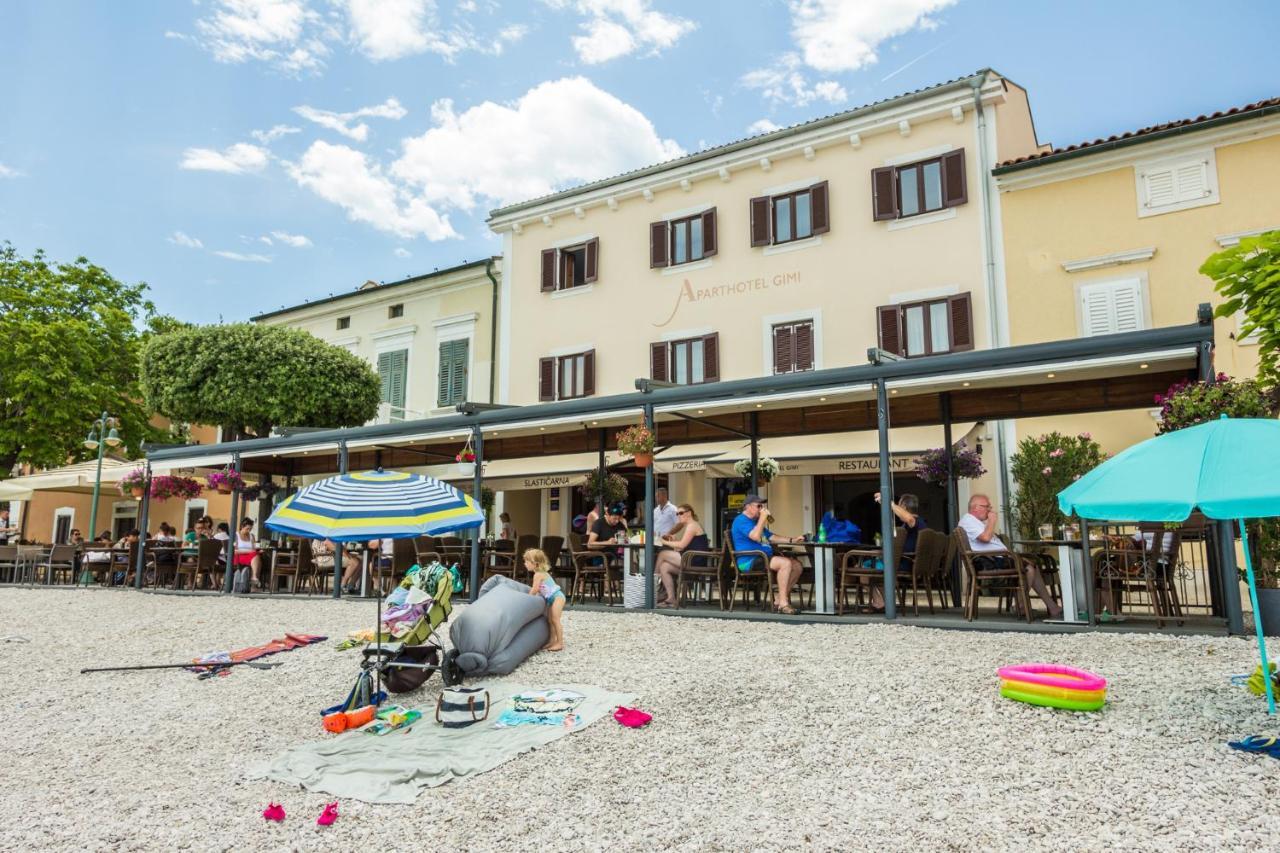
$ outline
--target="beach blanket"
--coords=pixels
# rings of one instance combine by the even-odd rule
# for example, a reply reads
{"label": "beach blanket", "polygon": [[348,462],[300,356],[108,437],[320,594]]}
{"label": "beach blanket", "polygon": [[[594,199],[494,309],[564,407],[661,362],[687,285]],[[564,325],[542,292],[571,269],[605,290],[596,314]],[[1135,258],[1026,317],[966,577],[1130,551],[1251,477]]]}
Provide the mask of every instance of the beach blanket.
{"label": "beach blanket", "polygon": [[630,704],[635,697],[593,686],[563,685],[585,697],[575,710],[577,718],[573,727],[534,725],[494,728],[495,718],[513,707],[512,697],[533,691],[529,686],[495,682],[485,685],[494,706],[489,720],[464,728],[445,728],[434,723],[433,713],[403,734],[392,733],[384,737],[366,737],[358,730],[291,748],[267,763],[250,768],[248,778],[272,780],[372,803],[412,804],[422,790],[494,769],[522,754],[589,726],[620,705]]}
{"label": "beach blanket", "polygon": [[[264,645],[229,651],[214,651],[206,653],[195,659],[189,670],[206,674],[210,672],[209,665],[227,664],[254,660],[271,655],[292,650],[326,640],[327,636],[287,633],[283,638],[274,639]],[[220,675],[227,675],[230,669],[221,669],[216,671]]]}

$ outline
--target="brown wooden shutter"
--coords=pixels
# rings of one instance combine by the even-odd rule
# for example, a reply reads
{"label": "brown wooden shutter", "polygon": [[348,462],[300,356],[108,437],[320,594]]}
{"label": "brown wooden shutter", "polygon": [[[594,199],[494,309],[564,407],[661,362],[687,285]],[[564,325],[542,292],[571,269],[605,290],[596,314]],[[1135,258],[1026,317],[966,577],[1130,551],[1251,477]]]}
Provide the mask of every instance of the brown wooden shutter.
{"label": "brown wooden shutter", "polygon": [[795,323],[793,334],[794,371],[806,371],[814,368],[814,343],[812,322]]}
{"label": "brown wooden shutter", "polygon": [[556,287],[556,261],[557,249],[546,249],[542,251],[541,260],[541,291],[544,292],[554,291]]}
{"label": "brown wooden shutter", "polygon": [[719,381],[718,332],[704,337],[703,342],[704,381],[709,382]]}
{"label": "brown wooden shutter", "polygon": [[812,234],[818,234],[827,233],[830,229],[828,199],[828,182],[824,181],[814,185],[810,188],[811,204],[811,214]]}
{"label": "brown wooden shutter", "polygon": [[667,221],[650,223],[650,268],[661,268],[669,265],[668,249],[669,225]]}
{"label": "brown wooden shutter", "polygon": [[669,381],[669,370],[668,366],[669,344],[665,342],[651,344],[650,360],[651,364],[651,374],[649,378],[660,381]]}
{"label": "brown wooden shutter", "polygon": [[550,357],[539,358],[539,401],[549,401],[555,399],[555,359]]}
{"label": "brown wooden shutter", "polygon": [[943,195],[943,207],[952,207],[961,205],[967,202],[967,190],[965,172],[964,148],[944,154],[941,160]]}
{"label": "brown wooden shutter", "polygon": [[794,368],[794,355],[793,326],[784,324],[773,326],[773,350],[774,374],[790,373]]}
{"label": "brown wooden shutter", "polygon": [[599,250],[598,245],[599,241],[597,237],[586,242],[585,247],[585,259],[583,284],[596,282],[598,275],[598,256]]}
{"label": "brown wooden shutter", "polygon": [[703,257],[708,257],[716,254],[718,246],[717,241],[717,223],[716,208],[712,208],[702,214],[703,236]]}
{"label": "brown wooden shutter", "polygon": [[750,243],[752,247],[769,245],[771,241],[771,198],[766,196],[750,199]]}
{"label": "brown wooden shutter", "polygon": [[873,194],[873,217],[875,221],[896,219],[898,214],[898,206],[896,192],[895,170],[892,166],[873,169],[871,175]]}
{"label": "brown wooden shutter", "polygon": [[902,319],[900,307],[895,305],[877,307],[880,348],[887,352],[899,355],[903,355]]}
{"label": "brown wooden shutter", "polygon": [[952,351],[970,350],[974,348],[971,300],[969,292],[948,297],[948,310],[950,322],[950,339]]}
{"label": "brown wooden shutter", "polygon": [[583,354],[583,392],[584,396],[592,396],[595,392],[595,354],[593,350]]}

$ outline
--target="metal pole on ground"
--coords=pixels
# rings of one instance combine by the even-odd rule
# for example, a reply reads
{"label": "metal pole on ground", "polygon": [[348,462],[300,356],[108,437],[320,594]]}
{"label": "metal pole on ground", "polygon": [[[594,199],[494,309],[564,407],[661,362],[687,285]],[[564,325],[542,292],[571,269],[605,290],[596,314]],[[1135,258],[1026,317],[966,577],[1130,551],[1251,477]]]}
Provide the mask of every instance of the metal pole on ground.
{"label": "metal pole on ground", "polygon": [[1236,567],[1233,521],[1219,521],[1215,523],[1218,548],[1218,579],[1222,586],[1224,607],[1227,619],[1228,633],[1235,635],[1244,634],[1243,616],[1239,590],[1239,582]]}
{"label": "metal pole on ground", "polygon": [[[474,426],[473,431],[473,449],[476,455],[473,479],[473,496],[476,503],[483,510],[482,500],[483,480],[482,476],[483,456],[483,433],[479,426]],[[478,598],[480,583],[480,538],[481,528],[477,527],[471,541],[471,546],[469,580],[469,600],[474,601]]]}
{"label": "metal pole on ground", "polygon": [[[655,500],[655,478],[654,467],[652,463],[644,469],[645,491],[645,511],[648,517],[645,521],[644,548],[645,598],[645,607],[652,610],[655,606],[654,571],[655,547],[654,536],[656,532],[653,524]],[[654,409],[652,404],[646,404],[644,408],[644,424],[652,433],[655,429],[654,418]]]}
{"label": "metal pole on ground", "polygon": [[[229,593],[233,591],[234,569],[234,559],[236,539],[238,533],[240,493],[237,489],[231,492],[231,507],[228,538],[225,551],[226,561],[224,575],[224,593]],[[235,452],[232,456],[231,470],[239,474],[241,467],[239,454]]]}
{"label": "metal pole on ground", "polygon": [[144,567],[146,563],[145,554],[148,535],[151,476],[152,476],[150,465],[148,461],[145,466],[144,485],[139,515],[139,525],[141,534],[138,544],[135,567],[135,589],[141,590],[143,586]]}
{"label": "metal pole on ground", "polygon": [[[601,487],[600,492],[595,497],[596,501],[595,505],[597,517],[603,517],[605,508],[604,501],[603,483],[607,473],[606,462],[606,453],[607,429],[601,428],[598,432],[598,465]],[[585,532],[590,533],[590,528]]]}
{"label": "metal pole on ground", "polygon": [[[336,599],[340,598],[342,593],[341,586],[341,580],[346,551],[344,542],[335,542],[334,553],[335,554],[333,572],[333,588],[332,597]],[[345,440],[338,443],[338,463],[339,475],[344,475],[348,473],[348,450]],[[364,567],[362,564],[362,581],[363,582]]]}
{"label": "metal pole on ground", "polygon": [[886,381],[878,378],[877,383],[877,415],[879,444],[881,531],[884,578],[884,602],[886,619],[896,619],[896,580],[897,556],[894,552],[894,517],[890,504],[894,500],[889,443],[889,409]]}
{"label": "metal pole on ground", "polygon": [[[1094,580],[1092,562],[1092,556],[1089,545],[1089,520],[1081,517],[1081,526],[1082,571],[1084,582],[1084,594],[1086,617],[1088,624],[1092,625],[1094,620]],[[1060,565],[1059,572],[1074,570],[1070,565],[1064,567]]]}

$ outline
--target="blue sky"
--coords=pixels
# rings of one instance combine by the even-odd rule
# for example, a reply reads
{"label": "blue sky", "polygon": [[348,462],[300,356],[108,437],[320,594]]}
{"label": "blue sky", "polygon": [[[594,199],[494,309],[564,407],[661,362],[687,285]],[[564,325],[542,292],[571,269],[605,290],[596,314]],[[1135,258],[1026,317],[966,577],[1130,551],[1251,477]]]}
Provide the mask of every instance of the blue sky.
{"label": "blue sky", "polygon": [[462,0],[156,0],[121,3],[9,0],[0,9],[0,235],[26,255],[41,247],[56,259],[86,256],[126,281],[148,281],[159,310],[196,322],[230,321],[356,287],[367,279],[389,281],[500,252],[483,219],[496,206],[728,141],[954,78],[989,65],[1029,89],[1040,139],[1060,145],[1280,95],[1280,55],[1273,42],[1280,10],[1273,2],[1160,2],[1009,2],[1005,0],[778,0],[678,3],[667,0]]}

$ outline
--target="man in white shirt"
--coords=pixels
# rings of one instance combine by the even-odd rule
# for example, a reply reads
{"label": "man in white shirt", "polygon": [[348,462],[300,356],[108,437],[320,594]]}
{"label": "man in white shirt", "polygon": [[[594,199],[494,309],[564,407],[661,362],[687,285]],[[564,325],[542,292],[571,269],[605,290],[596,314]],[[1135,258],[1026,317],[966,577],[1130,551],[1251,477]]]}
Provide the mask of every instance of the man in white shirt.
{"label": "man in white shirt", "polygon": [[669,501],[667,488],[660,487],[655,490],[655,507],[653,511],[653,541],[658,542],[677,525],[677,515],[676,508]]}
{"label": "man in white shirt", "polygon": [[[1004,568],[1012,564],[1014,558],[996,534],[997,516],[987,495],[975,494],[969,500],[967,513],[959,519],[958,525],[966,534],[970,550],[976,554],[975,563],[981,568]],[[1026,564],[1025,571],[1030,585],[1045,604],[1051,619],[1060,619],[1063,610],[1051,596],[1038,570],[1034,565]]]}

